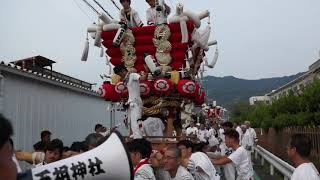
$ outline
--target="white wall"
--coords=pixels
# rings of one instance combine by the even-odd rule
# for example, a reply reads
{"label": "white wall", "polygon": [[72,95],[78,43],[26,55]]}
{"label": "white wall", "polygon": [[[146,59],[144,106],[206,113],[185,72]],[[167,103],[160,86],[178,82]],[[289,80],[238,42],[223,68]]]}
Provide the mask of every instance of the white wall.
{"label": "white wall", "polygon": [[[82,141],[89,133],[94,132],[94,125],[98,122],[109,126],[110,113],[107,110],[109,103],[98,97],[90,95],[47,83],[34,79],[24,77],[16,74],[8,73],[2,71],[1,74],[4,76],[2,104],[3,104],[2,110],[4,115],[11,120],[14,128],[14,134],[13,138],[16,149],[27,150],[33,150],[33,144],[40,140],[40,132],[47,129],[53,133],[51,138],[59,138],[63,140],[64,144],[69,146],[74,141]],[[121,121],[121,120],[118,113],[116,120]]]}

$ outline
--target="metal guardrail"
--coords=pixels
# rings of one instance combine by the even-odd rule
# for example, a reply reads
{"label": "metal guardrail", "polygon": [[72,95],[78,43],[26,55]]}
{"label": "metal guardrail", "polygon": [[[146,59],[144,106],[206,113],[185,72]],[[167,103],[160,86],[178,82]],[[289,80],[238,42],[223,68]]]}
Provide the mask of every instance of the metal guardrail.
{"label": "metal guardrail", "polygon": [[257,159],[259,154],[261,157],[261,164],[264,165],[264,161],[266,160],[270,165],[270,175],[274,175],[274,168],[275,168],[284,176],[284,180],[289,180],[292,175],[295,169],[294,167],[289,164],[273,154],[262,147],[258,145],[253,148],[255,153],[255,158]]}

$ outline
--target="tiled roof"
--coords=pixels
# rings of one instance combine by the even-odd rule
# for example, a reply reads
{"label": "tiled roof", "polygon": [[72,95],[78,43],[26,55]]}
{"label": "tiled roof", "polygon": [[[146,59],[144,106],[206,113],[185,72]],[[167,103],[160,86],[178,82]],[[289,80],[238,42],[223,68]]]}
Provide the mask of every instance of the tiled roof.
{"label": "tiled roof", "polygon": [[91,95],[98,96],[100,95],[95,91],[88,87],[77,84],[70,81],[65,80],[61,78],[48,75],[40,73],[40,72],[33,71],[29,69],[24,69],[19,66],[8,63],[7,65],[4,61],[1,61],[0,64],[0,71],[4,71],[12,73],[26,77],[33,79],[39,80],[45,82],[62,87],[68,88],[69,89],[74,90]]}

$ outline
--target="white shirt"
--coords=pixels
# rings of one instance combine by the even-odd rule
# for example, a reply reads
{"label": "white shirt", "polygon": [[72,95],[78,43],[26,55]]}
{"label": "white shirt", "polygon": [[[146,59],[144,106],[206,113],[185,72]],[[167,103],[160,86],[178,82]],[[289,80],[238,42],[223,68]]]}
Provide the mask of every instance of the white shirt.
{"label": "white shirt", "polygon": [[248,131],[246,131],[243,135],[241,141],[241,146],[243,146],[245,148],[249,146],[250,147],[252,147],[254,144],[253,138],[252,134]]}
{"label": "white shirt", "polygon": [[149,117],[144,121],[143,122],[143,128],[147,136],[163,136],[163,131],[165,128],[165,127],[161,119],[159,118],[153,117]]}
{"label": "white shirt", "polygon": [[291,177],[291,180],[320,180],[320,176],[319,173],[314,165],[310,162],[311,163],[304,163],[298,166],[295,170]]}
{"label": "white shirt", "polygon": [[198,132],[197,137],[201,142],[207,142],[207,139],[209,134],[208,130],[204,129],[206,130],[200,130],[199,128]]}
{"label": "white shirt", "polygon": [[253,177],[253,168],[250,160],[249,160],[247,151],[241,146],[240,146],[229,156],[227,157],[235,164],[238,177],[239,179],[244,180],[248,180]]}
{"label": "white shirt", "polygon": [[167,180],[194,180],[193,176],[183,167],[181,166],[179,166],[176,174],[174,178],[170,177],[171,178]]}
{"label": "white shirt", "polygon": [[130,73],[127,85],[129,97],[128,99],[128,103],[132,102],[136,102],[140,103],[142,101],[140,95],[140,86],[139,81],[140,75],[137,73]]}
{"label": "white shirt", "polygon": [[156,180],[153,170],[153,169],[150,164],[145,164],[140,167],[139,168],[136,172],[134,176],[134,180]]}
{"label": "white shirt", "polygon": [[212,129],[209,129],[209,136],[208,134],[209,138],[209,139],[214,138],[216,137],[214,136],[218,133],[217,132],[214,128],[210,128]]}
{"label": "white shirt", "polygon": [[196,180],[220,180],[220,177],[217,172],[208,156],[204,153],[200,152],[195,152],[197,153],[193,153],[190,158],[190,161],[193,161],[195,167],[195,171],[193,173]]}
{"label": "white shirt", "polygon": [[238,126],[237,125],[236,130],[239,134],[239,143],[241,140],[241,138],[243,134],[243,132],[240,126]]}
{"label": "white shirt", "polygon": [[150,25],[155,25],[156,21],[156,10],[154,6],[153,8],[151,7],[149,8],[148,8],[146,12],[147,24]]}
{"label": "white shirt", "polygon": [[254,129],[250,127],[249,129],[248,127],[247,131],[250,133],[253,140],[253,142],[257,141],[257,137],[256,133]]}
{"label": "white shirt", "polygon": [[142,25],[143,25],[143,24],[138,14],[135,10],[131,8],[130,17],[130,19],[126,19],[128,18],[124,15],[123,8],[120,12],[120,21],[125,23],[128,27],[138,27]]}
{"label": "white shirt", "polygon": [[186,135],[189,136],[192,132],[194,136],[195,135],[196,135],[198,130],[197,127],[193,126],[195,127],[188,127],[186,130]]}
{"label": "white shirt", "polygon": [[[147,25],[155,25],[157,20],[157,14],[156,7],[151,7],[147,9],[146,14],[147,21]],[[167,12],[166,11],[165,16],[168,16],[169,14],[169,12]]]}

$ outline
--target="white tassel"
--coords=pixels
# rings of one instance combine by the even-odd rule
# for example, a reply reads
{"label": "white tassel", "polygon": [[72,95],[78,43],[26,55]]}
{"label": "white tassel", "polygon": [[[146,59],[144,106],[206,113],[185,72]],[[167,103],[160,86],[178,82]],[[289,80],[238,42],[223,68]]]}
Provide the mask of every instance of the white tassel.
{"label": "white tassel", "polygon": [[88,33],[87,36],[84,49],[82,54],[81,61],[87,61],[88,57],[89,50],[89,46]]}
{"label": "white tassel", "polygon": [[110,24],[111,23],[111,19],[107,16],[105,15],[107,14],[102,13],[99,15],[99,19],[100,19],[106,24]]}
{"label": "white tassel", "polygon": [[106,54],[105,58],[106,56],[106,64],[109,68],[108,75],[111,76],[112,74],[112,65],[111,67],[109,56]]}
{"label": "white tassel", "polygon": [[94,44],[95,46],[100,47],[101,47],[101,30],[97,30],[95,39]]}
{"label": "white tassel", "polygon": [[205,66],[207,66],[209,68],[214,68],[218,59],[219,54],[218,49],[217,47],[215,53],[215,54],[211,63],[212,64],[209,64],[207,58],[205,58]]}
{"label": "white tassel", "polygon": [[208,24],[202,33],[200,33],[200,39],[198,41],[199,45],[202,49],[206,49],[207,47],[207,46],[211,32],[211,28]]}
{"label": "white tassel", "polygon": [[207,10],[204,11],[199,14],[198,15],[198,16],[200,19],[201,20],[207,17],[210,17],[210,12]]}
{"label": "white tassel", "polygon": [[182,38],[181,42],[184,43],[188,42],[189,38],[188,37],[188,33],[186,21],[181,18],[180,21],[180,26],[182,37]]}
{"label": "white tassel", "polygon": [[196,28],[199,28],[201,25],[201,21],[198,15],[195,14],[189,11],[184,11],[183,14],[184,15],[190,18],[193,22]]}
{"label": "white tassel", "polygon": [[104,49],[101,45],[100,52],[100,57],[103,57],[104,55]]}

